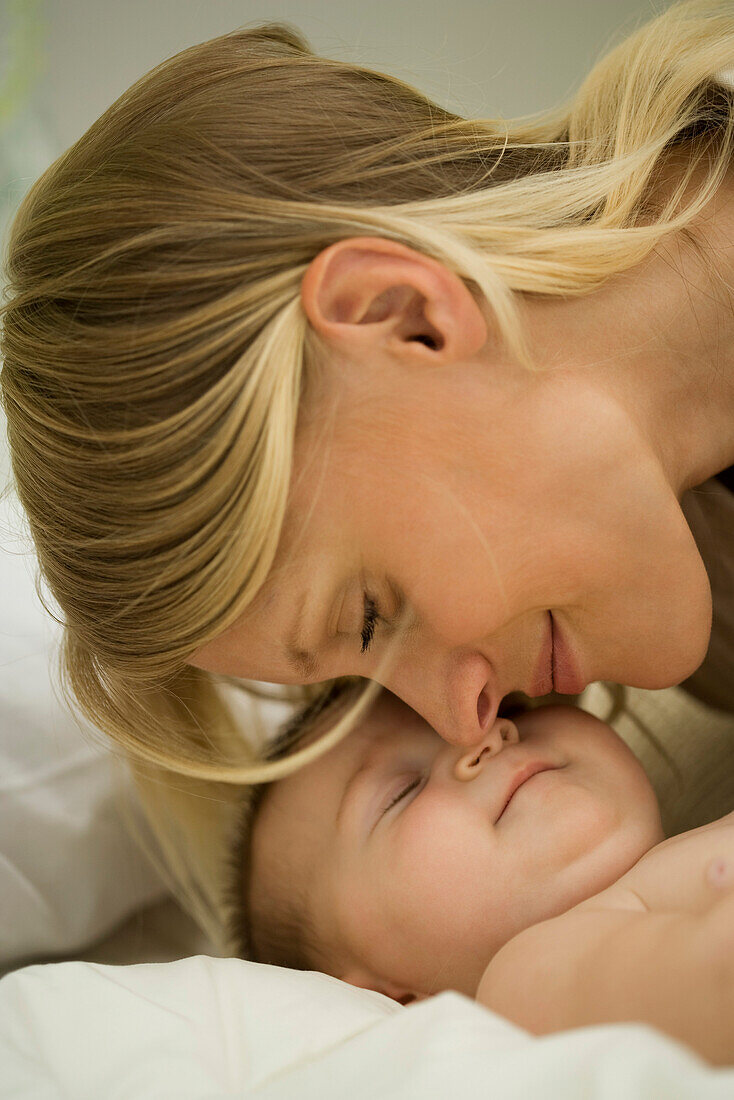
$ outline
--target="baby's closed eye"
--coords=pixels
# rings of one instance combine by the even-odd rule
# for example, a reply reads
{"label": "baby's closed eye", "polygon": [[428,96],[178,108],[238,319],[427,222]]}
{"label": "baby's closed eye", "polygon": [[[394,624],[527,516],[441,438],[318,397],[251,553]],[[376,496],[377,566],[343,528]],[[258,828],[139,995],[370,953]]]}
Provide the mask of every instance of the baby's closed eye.
{"label": "baby's closed eye", "polygon": [[398,794],[390,800],[380,813],[381,818],[385,814],[417,787],[422,782],[422,776],[418,775],[411,779],[407,784],[402,786]]}

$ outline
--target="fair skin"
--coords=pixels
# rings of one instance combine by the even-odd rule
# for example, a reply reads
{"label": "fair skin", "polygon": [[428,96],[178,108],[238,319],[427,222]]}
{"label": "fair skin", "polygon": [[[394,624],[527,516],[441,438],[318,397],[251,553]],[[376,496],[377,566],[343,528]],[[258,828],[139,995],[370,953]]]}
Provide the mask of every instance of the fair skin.
{"label": "fair skin", "polygon": [[561,915],[528,928],[506,944],[487,965],[475,999],[537,1034],[602,1023],[635,1021],[652,1024],[715,1064],[734,1065],[734,812],[717,821],[671,838],[649,850],[619,881]]}
{"label": "fair skin", "polygon": [[[285,888],[297,898],[304,894],[318,943],[329,945],[322,967],[342,979],[401,999],[425,996],[450,986],[473,997],[489,959],[523,928],[557,915],[617,880],[642,854],[663,838],[656,798],[638,761],[608,726],[576,708],[553,706],[495,722],[483,741],[468,751],[447,744],[416,714],[393,696],[383,694],[367,720],[352,734],[314,762],[275,784],[267,793],[253,830],[250,880],[255,942],[258,920],[266,923],[269,901]],[[369,752],[369,762],[336,824],[336,815],[347,784]],[[524,769],[537,766],[548,768],[528,778],[504,807]],[[387,808],[403,790],[406,796]]]}
{"label": "fair skin", "polygon": [[[191,663],[210,671],[280,683],[305,683],[349,674],[376,678],[415,709],[447,742],[472,746],[492,728],[502,698],[513,691],[575,693],[597,679],[656,689],[682,681],[703,662],[711,630],[711,594],[706,570],[678,502],[685,491],[734,462],[734,309],[694,244],[678,233],[641,264],[581,298],[520,299],[521,316],[538,372],[516,365],[500,344],[492,317],[460,278],[429,257],[384,238],[355,238],[334,243],[314,258],[302,282],[303,309],[329,352],[302,399],[287,513],[275,565],[253,603],[231,627],[192,653]],[[729,180],[693,227],[727,277],[734,271],[734,187]],[[383,663],[401,611],[410,621],[391,664]]]}
{"label": "fair skin", "polygon": [[[307,919],[318,945],[312,965],[359,986],[370,987],[407,1004],[448,988],[461,991],[538,1035],[601,1022],[638,1021],[656,1026],[716,1064],[730,1064],[734,1056],[734,816],[664,841],[654,792],[635,758],[609,727],[574,707],[548,707],[497,722],[470,753],[447,745],[395,697],[383,696],[365,723],[328,753],[270,788],[254,825],[249,873],[251,923],[254,939],[287,898],[300,898],[296,919]],[[343,806],[344,787],[366,759],[370,763]]]}

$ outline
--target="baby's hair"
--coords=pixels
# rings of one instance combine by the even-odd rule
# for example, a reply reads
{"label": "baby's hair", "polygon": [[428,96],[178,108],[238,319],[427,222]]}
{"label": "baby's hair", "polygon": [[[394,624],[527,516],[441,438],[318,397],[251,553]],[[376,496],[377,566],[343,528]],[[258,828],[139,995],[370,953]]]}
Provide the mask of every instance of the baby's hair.
{"label": "baby's hair", "polygon": [[[62,686],[88,719],[135,759],[188,776],[236,784],[275,777],[292,759],[256,762],[218,688],[222,679],[186,664],[191,655],[236,622],[254,601],[274,563],[285,513],[300,396],[328,360],[329,346],[309,324],[299,296],[304,275],[314,258],[335,241],[372,234],[408,246],[444,264],[487,306],[510,355],[534,370],[520,322],[519,295],[580,296],[644,260],[667,233],[686,232],[723,181],[734,146],[734,94],[719,76],[734,57],[732,0],[684,0],[642,26],[598,62],[567,105],[515,121],[464,118],[440,107],[400,78],[315,55],[299,30],[279,22],[243,28],[187,48],[142,76],[34,183],[20,204],[7,240],[0,383],[16,487],[38,552],[40,597],[63,625]],[[690,155],[679,185],[666,203],[654,199],[667,154],[685,142]],[[682,201],[700,165],[706,178],[690,201]],[[333,735],[339,739],[351,728],[347,718]]]}
{"label": "baby's hair", "polygon": [[[312,969],[316,964],[321,954],[305,901],[288,890],[276,899],[268,899],[267,919],[260,922],[256,935],[250,901],[251,879],[251,841],[258,815],[272,782],[266,781],[247,788],[243,795],[225,866],[223,898],[221,910],[224,927],[224,941],[228,952],[241,958],[297,969]],[[279,760],[291,754],[306,741],[318,736],[327,722],[332,723],[349,705],[362,688],[359,678],[344,677],[331,682],[320,694],[300,708],[281,729],[264,752],[265,761]]]}

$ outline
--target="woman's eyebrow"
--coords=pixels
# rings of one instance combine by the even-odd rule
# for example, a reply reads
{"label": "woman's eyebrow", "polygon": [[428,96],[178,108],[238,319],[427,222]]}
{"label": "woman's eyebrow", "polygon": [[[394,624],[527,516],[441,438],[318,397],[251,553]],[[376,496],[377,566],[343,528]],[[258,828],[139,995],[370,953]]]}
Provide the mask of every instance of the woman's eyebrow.
{"label": "woman's eyebrow", "polygon": [[318,661],[314,654],[309,651],[293,646],[289,640],[286,644],[286,658],[295,675],[304,681],[313,679],[317,681],[323,678],[320,674]]}
{"label": "woman's eyebrow", "polygon": [[305,605],[311,593],[307,591],[300,599],[292,630],[285,643],[286,659],[296,675],[304,680],[311,679],[317,680],[321,678],[319,674],[319,662],[315,655],[304,647],[302,643]]}

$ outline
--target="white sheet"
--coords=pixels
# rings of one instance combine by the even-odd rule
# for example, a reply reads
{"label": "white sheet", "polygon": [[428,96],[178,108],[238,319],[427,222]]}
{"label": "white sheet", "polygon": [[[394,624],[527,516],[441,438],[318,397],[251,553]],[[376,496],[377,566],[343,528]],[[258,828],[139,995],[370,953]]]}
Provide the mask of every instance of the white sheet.
{"label": "white sheet", "polygon": [[39,603],[34,586],[36,561],[22,523],[22,513],[16,497],[10,495],[0,503],[0,807],[0,968],[17,965],[23,960],[75,952],[111,930],[129,914],[166,895],[165,887],[130,835],[121,809],[125,798],[131,815],[135,808],[126,775],[110,755],[91,738],[91,727],[64,707],[57,694],[53,660],[61,630]]}
{"label": "white sheet", "polygon": [[198,956],[176,962],[115,967],[78,962],[50,964],[17,970],[0,981],[0,1096],[5,1100],[43,1100],[63,1096],[81,1100],[203,1100],[251,1094],[263,1100],[372,1100],[379,1098],[528,1100],[733,1100],[734,1069],[713,1069],[678,1044],[641,1025],[595,1026],[537,1040],[462,995],[449,992],[404,1008],[379,994],[354,988],[322,974],[297,972],[236,960]]}

